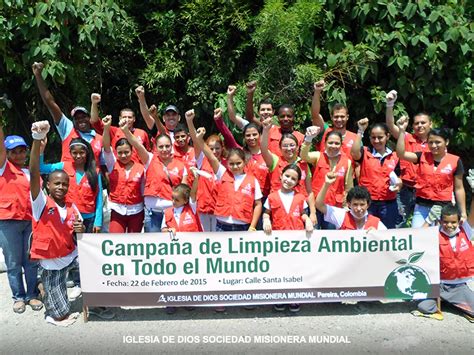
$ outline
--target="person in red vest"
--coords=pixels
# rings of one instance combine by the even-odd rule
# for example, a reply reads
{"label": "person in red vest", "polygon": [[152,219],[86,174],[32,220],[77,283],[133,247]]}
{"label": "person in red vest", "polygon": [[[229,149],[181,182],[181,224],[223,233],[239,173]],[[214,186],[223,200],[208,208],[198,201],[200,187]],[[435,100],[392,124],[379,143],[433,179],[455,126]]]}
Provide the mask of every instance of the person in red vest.
{"label": "person in red vest", "polygon": [[56,170],[50,173],[47,182],[48,196],[41,189],[39,162],[41,141],[45,138],[49,130],[49,123],[45,121],[33,123],[32,128],[33,141],[30,158],[30,188],[32,205],[33,227],[30,254],[31,260],[39,260],[42,271],[41,278],[45,294],[43,299],[46,310],[46,321],[54,325],[67,326],[75,322],[79,314],[70,312],[70,303],[68,299],[66,284],[66,276],[68,268],[74,262],[78,255],[74,239],[76,233],[81,233],[85,231],[85,227],[82,222],[79,211],[73,203],[65,201],[69,186],[69,175],[63,170]]}
{"label": "person in red vest", "polygon": [[[472,199],[468,219],[461,223],[461,216],[457,207],[453,205],[447,205],[442,208],[441,212],[439,238],[440,258],[440,298],[460,309],[470,322],[474,322],[474,291],[467,285],[467,281],[472,280],[474,276],[474,247],[472,243],[474,223],[474,199]],[[442,319],[441,310],[438,310],[436,299],[428,299],[420,302],[417,307],[418,311],[411,312],[415,315],[420,316],[427,316],[431,318]],[[470,169],[467,180],[474,193],[474,169]]]}
{"label": "person in red vest", "polygon": [[360,164],[359,185],[366,187],[370,194],[372,199],[369,209],[369,213],[380,218],[387,228],[395,228],[398,218],[397,192],[399,191],[402,185],[402,181],[396,174],[400,172],[399,159],[396,153],[389,149],[386,144],[391,136],[385,123],[376,123],[369,129],[372,148],[363,147],[361,141],[365,131],[369,123],[369,119],[365,118],[357,122],[359,129],[358,128],[357,138],[351,149],[352,158]]}
{"label": "person in red vest", "polygon": [[42,75],[44,64],[35,62],[32,66],[33,72],[41,98],[48,109],[52,117],[57,129],[62,142],[62,152],[61,161],[66,162],[73,162],[73,157],[71,156],[69,148],[71,140],[78,138],[83,138],[91,145],[96,162],[96,167],[101,165],[100,155],[102,150],[102,137],[91,128],[90,117],[89,113],[86,108],[77,105],[71,112],[72,121],[62,112],[51,93],[48,89]]}
{"label": "person in red vest", "polygon": [[[119,114],[119,121],[123,119],[127,121],[129,129],[132,133],[145,147],[149,151],[151,151],[150,142],[147,132],[134,126],[136,119],[133,110],[129,108],[123,108]],[[100,119],[99,114],[98,105],[101,101],[101,95],[94,92],[91,96],[91,114],[90,121],[92,126],[99,134],[103,135],[104,129],[103,121]],[[117,127],[111,125],[109,130],[110,138],[110,145],[113,150],[118,140],[124,138],[123,132]],[[132,160],[138,163],[140,163],[139,157],[134,149],[132,151]]]}
{"label": "person in red vest", "polygon": [[428,135],[428,142],[429,152],[410,152],[406,150],[405,141],[405,133],[408,123],[407,117],[402,117],[396,122],[399,129],[399,136],[397,142],[397,154],[400,158],[417,165],[416,182],[416,203],[412,223],[412,228],[422,227],[431,209],[435,205],[445,205],[452,204],[453,198],[453,193],[464,221],[467,217],[466,210],[466,198],[463,183],[463,178],[464,170],[462,162],[458,156],[448,153],[447,149],[449,142],[448,133],[443,129],[431,129]]}
{"label": "person in red vest", "polygon": [[133,160],[132,145],[124,138],[120,138],[114,145],[117,158],[111,148],[111,141],[110,132],[112,119],[110,115],[103,118],[102,123],[104,129],[103,134],[103,140],[104,158],[109,175],[109,183],[110,189],[108,205],[111,210],[109,232],[114,233],[140,233],[143,227],[144,215],[144,199],[143,195],[144,179],[144,168],[142,164]]}
{"label": "person in red vest", "polygon": [[[406,160],[400,160],[401,175],[400,176],[403,182],[403,186],[400,191],[397,197],[400,213],[400,220],[397,224],[398,227],[407,227],[407,221],[414,212],[415,202],[415,190],[417,166]],[[412,125],[413,133],[405,132],[405,147],[407,152],[429,152],[429,148],[427,143],[428,135],[432,126],[432,119],[427,113],[421,112],[414,116]],[[396,139],[398,139],[400,131],[395,122],[394,115],[394,106],[397,99],[397,91],[391,90],[386,96],[386,123],[392,136]]]}
{"label": "person in red vest", "polygon": [[[26,309],[26,304],[30,305],[33,310],[39,310],[44,306],[40,300],[37,285],[37,276],[38,266],[37,262],[30,260],[28,254],[29,237],[31,233],[31,204],[29,196],[30,189],[29,185],[30,173],[25,166],[28,146],[22,137],[14,135],[4,137],[3,127],[0,120],[0,245],[3,250],[7,271],[8,281],[12,292],[13,304],[13,312],[22,314]],[[25,282],[23,281],[23,273]]]}
{"label": "person in red vest", "polygon": [[[326,198],[325,203],[338,207],[342,207],[345,201],[346,194],[353,185],[352,163],[342,150],[342,137],[339,132],[333,131],[326,135],[325,148],[324,152],[310,152],[311,144],[312,140],[319,134],[319,127],[315,126],[307,127],[305,141],[301,148],[301,157],[304,161],[313,165],[312,178],[312,190],[315,196],[319,193],[324,183],[326,174],[329,171],[334,170],[336,174],[336,179],[335,183],[331,185],[327,194],[325,194]],[[334,229],[335,227],[324,220],[321,212],[317,212],[317,218],[320,229]]]}
{"label": "person in red vest", "polygon": [[324,215],[324,219],[335,226],[339,230],[387,230],[386,226],[381,222],[379,218],[367,213],[371,202],[371,198],[370,194],[366,188],[362,186],[355,186],[347,193],[347,206],[349,210],[329,205],[325,203],[325,198],[331,184],[336,181],[337,175],[334,169],[326,174],[325,181],[316,198],[316,208]]}
{"label": "person in red vest", "polygon": [[[190,137],[187,126],[183,124],[179,123],[174,130],[174,135],[175,141],[173,146],[174,158],[181,161],[189,169],[196,166],[196,160],[195,151],[194,147],[190,145]],[[189,178],[193,178],[190,175]]]}

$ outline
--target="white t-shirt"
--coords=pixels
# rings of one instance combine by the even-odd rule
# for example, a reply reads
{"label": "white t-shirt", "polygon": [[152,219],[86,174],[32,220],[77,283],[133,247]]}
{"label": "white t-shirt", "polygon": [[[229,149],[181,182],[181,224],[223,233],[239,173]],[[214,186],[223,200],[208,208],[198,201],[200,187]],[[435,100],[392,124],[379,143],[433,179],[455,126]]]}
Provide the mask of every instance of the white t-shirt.
{"label": "white t-shirt", "polygon": [[[182,212],[184,208],[184,204],[183,206],[177,208],[173,208],[173,212],[174,218],[178,226],[179,226],[179,223]],[[196,213],[197,205],[196,201],[193,201],[191,198],[189,201],[189,204],[194,214]],[[166,224],[166,218],[163,218],[162,221],[161,229],[169,227]]]}
{"label": "white t-shirt", "polygon": [[[41,259],[40,264],[44,269],[49,270],[60,270],[70,265],[73,260],[78,256],[77,249],[76,247],[71,253],[63,257],[50,259]],[[35,221],[39,221],[47,202],[47,196],[41,189],[35,201],[30,194],[32,205],[32,216]],[[67,211],[66,207],[61,207],[56,204],[60,217],[62,223],[67,218]],[[81,215],[74,203],[72,206],[75,209],[80,220],[82,219]]]}
{"label": "white t-shirt", "polygon": [[[282,201],[286,213],[289,213],[291,206],[295,193],[294,191],[289,192],[285,193],[280,190],[278,190],[279,195]],[[267,199],[264,204],[264,208],[271,211],[270,205],[269,203],[269,199]],[[304,203],[303,209],[309,208],[308,207],[307,203],[305,200]]]}
{"label": "white t-shirt", "polygon": [[[326,205],[326,213],[324,216],[324,220],[335,225],[336,229],[340,229],[344,221],[347,210],[340,208],[334,206]],[[386,226],[380,221],[379,221],[377,230],[387,230]],[[367,217],[365,217],[364,226],[366,222],[367,221]],[[361,230],[365,228],[357,228]]]}

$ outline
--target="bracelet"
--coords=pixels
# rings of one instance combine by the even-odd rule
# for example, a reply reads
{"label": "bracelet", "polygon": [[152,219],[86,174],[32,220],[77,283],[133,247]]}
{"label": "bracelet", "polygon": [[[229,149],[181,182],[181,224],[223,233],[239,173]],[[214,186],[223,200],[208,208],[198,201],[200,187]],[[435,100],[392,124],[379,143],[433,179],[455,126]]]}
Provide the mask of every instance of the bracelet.
{"label": "bracelet", "polygon": [[360,128],[357,132],[357,134],[360,134],[362,138],[364,135],[364,130],[360,130]]}

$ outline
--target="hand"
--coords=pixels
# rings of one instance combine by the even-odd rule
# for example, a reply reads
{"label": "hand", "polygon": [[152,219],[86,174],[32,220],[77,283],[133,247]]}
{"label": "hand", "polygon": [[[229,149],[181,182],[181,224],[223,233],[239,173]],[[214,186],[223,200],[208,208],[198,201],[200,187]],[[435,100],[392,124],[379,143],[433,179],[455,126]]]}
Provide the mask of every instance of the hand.
{"label": "hand", "polygon": [[391,90],[386,96],[386,107],[393,107],[395,102],[396,102],[397,98],[397,91],[393,90]]}
{"label": "hand", "polygon": [[312,223],[313,223],[313,226],[317,225],[318,222],[316,213],[310,213],[309,218],[310,218]]}
{"label": "hand", "polygon": [[305,223],[305,228],[306,232],[312,232],[314,229],[314,227],[313,223],[310,218],[306,218]]}
{"label": "hand", "polygon": [[195,179],[198,178],[199,174],[198,175],[198,170],[197,168],[193,166],[194,167],[190,167],[190,171],[191,171]]}
{"label": "hand", "polygon": [[471,188],[471,189],[474,193],[474,169],[469,169],[468,176],[467,175],[466,179],[468,183]]}
{"label": "hand", "polygon": [[188,121],[192,122],[194,120],[195,116],[194,108],[190,110],[186,111],[185,116],[186,121]]}
{"label": "hand", "polygon": [[441,216],[442,206],[440,205],[433,205],[430,210],[428,215],[425,220],[426,223],[431,226],[432,225],[436,225],[439,220],[440,220]]}
{"label": "hand", "polygon": [[79,218],[78,214],[75,212],[74,211],[74,215],[73,228],[74,232],[78,233],[82,233],[85,232],[85,227],[83,223]]}
{"label": "hand", "polygon": [[269,235],[272,233],[272,226],[271,222],[269,218],[264,218],[263,221],[263,229],[266,234]]}
{"label": "hand", "polygon": [[44,68],[44,64],[41,62],[34,62],[32,66],[33,74],[36,75],[41,75],[42,72]]}
{"label": "hand", "polygon": [[203,140],[206,133],[206,129],[203,127],[199,127],[196,131],[196,136],[198,139],[202,139]]}
{"label": "hand", "polygon": [[137,94],[138,99],[141,99],[145,97],[145,90],[143,86],[138,86],[135,90],[136,96]]}
{"label": "hand", "polygon": [[403,183],[401,179],[399,178],[397,178],[397,182],[393,185],[391,185],[389,186],[389,190],[393,192],[399,192],[403,186]]}
{"label": "hand", "polygon": [[40,147],[40,154],[43,154],[45,150],[47,143],[47,137],[45,137],[45,138],[41,140]]}
{"label": "hand", "polygon": [[33,123],[31,128],[32,134],[33,139],[37,140],[41,140],[45,138],[50,129],[50,126],[48,121],[38,121]]}
{"label": "hand", "polygon": [[227,95],[230,95],[228,96],[233,97],[235,95],[236,91],[236,86],[230,85],[229,84],[227,91]]}
{"label": "hand", "polygon": [[157,114],[158,110],[156,105],[154,104],[152,104],[149,108],[149,114],[153,117],[157,117]]}
{"label": "hand", "polygon": [[110,115],[106,115],[108,116],[105,116],[102,120],[104,127],[104,128],[106,127],[110,128],[111,126],[112,120],[112,116]]}
{"label": "hand", "polygon": [[127,119],[123,118],[121,120],[120,118],[119,125],[120,129],[124,132],[130,131],[129,130],[128,123]]}
{"label": "hand", "polygon": [[408,122],[409,120],[407,116],[401,116],[397,121],[396,123],[400,130],[405,131],[408,126]]}
{"label": "hand", "polygon": [[99,226],[94,226],[92,232],[95,233],[100,233],[101,231],[101,227]]}
{"label": "hand", "polygon": [[369,119],[367,118],[363,118],[357,122],[358,128],[360,131],[364,132],[367,128],[369,123]]}
{"label": "hand", "polygon": [[222,119],[222,110],[220,108],[216,108],[214,111],[214,117],[213,115],[214,120],[218,120]]}
{"label": "hand", "polygon": [[311,142],[314,138],[318,136],[320,132],[320,127],[316,126],[311,126],[306,129],[305,140],[304,138],[305,142]]}
{"label": "hand", "polygon": [[91,100],[92,104],[97,104],[101,102],[101,95],[97,93],[92,93],[91,96]]}
{"label": "hand", "polygon": [[316,93],[320,93],[324,90],[325,86],[325,81],[323,80],[319,80],[319,81],[314,83],[314,90]]}
{"label": "hand", "polygon": [[252,95],[255,91],[257,86],[257,81],[253,80],[255,81],[253,81],[246,83],[247,93],[247,94],[252,93]]}
{"label": "hand", "polygon": [[269,117],[265,119],[262,122],[263,130],[269,131],[272,126],[272,117]]}
{"label": "hand", "polygon": [[335,167],[333,170],[328,172],[325,177],[325,183],[329,184],[333,184],[336,181],[337,177],[336,173],[335,172]]}

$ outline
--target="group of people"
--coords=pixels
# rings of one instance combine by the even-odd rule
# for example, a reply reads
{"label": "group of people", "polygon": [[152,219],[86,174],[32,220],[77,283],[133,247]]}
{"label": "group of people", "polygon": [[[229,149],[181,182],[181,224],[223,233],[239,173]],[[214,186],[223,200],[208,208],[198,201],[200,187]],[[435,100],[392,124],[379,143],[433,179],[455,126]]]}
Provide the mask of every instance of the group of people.
{"label": "group of people", "polygon": [[[167,105],[161,118],[155,105],[148,107],[143,86],[136,89],[141,115],[149,130],[156,126],[157,134],[153,136],[134,126],[136,118],[132,109],[125,108],[120,111],[118,126],[112,125],[112,116],[99,116],[100,94],[91,94],[91,110],[78,106],[71,111],[71,120],[62,112],[42,78],[43,63],[34,63],[32,69],[42,99],[51,115],[62,142],[61,162],[44,163],[43,152],[47,147],[48,121],[33,122],[29,169],[25,168],[28,145],[21,136],[5,136],[0,125],[0,240],[5,256],[14,303],[13,312],[24,313],[27,303],[34,311],[46,307],[47,322],[58,325],[69,325],[78,317],[71,313],[66,286],[68,274],[72,275],[70,281],[79,285],[75,233],[100,233],[103,229],[103,206],[105,201],[110,211],[109,233],[230,231],[280,230],[351,229],[379,230],[407,226],[418,227],[440,224],[441,297],[460,308],[471,320],[474,315],[474,292],[465,284],[474,274],[474,249],[471,242],[474,219],[474,201],[467,216],[463,179],[464,169],[461,160],[447,151],[449,140],[445,130],[433,128],[430,116],[424,112],[413,116],[413,133],[406,132],[409,118],[403,117],[394,122],[393,107],[398,95],[394,90],[387,94],[386,122],[370,124],[367,118],[357,120],[357,133],[347,130],[349,115],[346,105],[336,104],[331,109],[331,126],[319,114],[324,81],[315,82],[311,108],[312,124],[304,134],[294,129],[295,115],[291,105],[281,105],[276,112],[271,101],[262,101],[254,115],[253,98],[257,82],[248,83],[245,119],[236,114],[233,101],[237,87],[229,85],[227,93],[227,110],[230,120],[242,131],[243,141],[240,145],[226,125],[220,107],[214,111],[213,118],[219,133],[206,136],[205,128],[195,128],[195,110],[186,111],[182,122],[178,107]],[[435,300],[425,300],[418,305],[419,315],[439,314]],[[474,191],[474,169],[466,179]],[[363,146],[362,139],[367,130],[371,146]],[[396,138],[396,150],[389,149],[390,136]],[[38,292],[38,274],[44,291],[42,298]],[[299,312],[299,304],[287,305],[292,312]],[[92,310],[107,318],[107,309]],[[284,310],[286,306],[276,305],[275,310]],[[21,274],[25,274],[26,288]]]}

